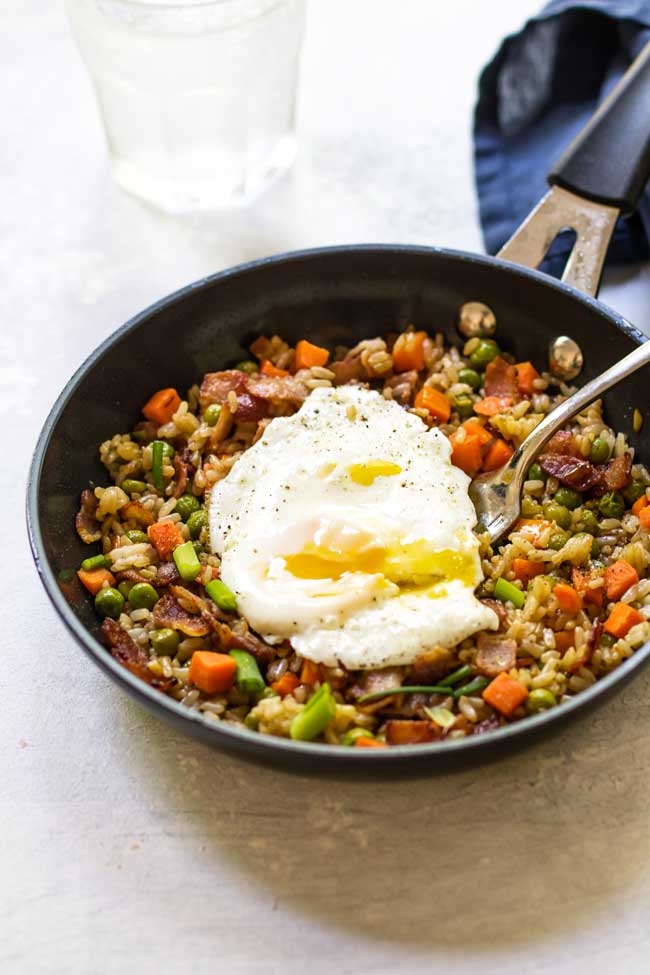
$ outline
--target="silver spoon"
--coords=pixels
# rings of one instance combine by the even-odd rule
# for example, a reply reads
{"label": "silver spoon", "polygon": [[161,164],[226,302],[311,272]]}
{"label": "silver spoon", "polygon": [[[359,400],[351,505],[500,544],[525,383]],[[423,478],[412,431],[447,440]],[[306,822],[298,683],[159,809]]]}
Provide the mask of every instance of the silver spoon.
{"label": "silver spoon", "polygon": [[476,509],[480,531],[489,533],[492,542],[497,541],[513,524],[520,516],[521,494],[527,470],[549,440],[566,422],[623,379],[650,362],[650,342],[645,342],[599,376],[592,380],[561,403],[544,418],[517,449],[507,464],[501,469],[474,479],[469,487],[469,495]]}

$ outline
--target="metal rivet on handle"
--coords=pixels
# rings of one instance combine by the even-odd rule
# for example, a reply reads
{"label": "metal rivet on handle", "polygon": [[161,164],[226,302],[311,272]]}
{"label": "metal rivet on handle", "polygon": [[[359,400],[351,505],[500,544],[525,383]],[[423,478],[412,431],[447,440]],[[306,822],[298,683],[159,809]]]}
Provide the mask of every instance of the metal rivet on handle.
{"label": "metal rivet on handle", "polygon": [[584,363],[584,359],[582,351],[577,343],[567,336],[558,336],[549,345],[549,361],[550,369],[554,376],[562,380],[567,381],[574,379],[582,370]]}
{"label": "metal rivet on handle", "polygon": [[496,318],[492,310],[482,302],[472,301],[463,304],[460,309],[457,326],[460,333],[464,338],[481,337],[489,337],[493,335],[496,329]]}

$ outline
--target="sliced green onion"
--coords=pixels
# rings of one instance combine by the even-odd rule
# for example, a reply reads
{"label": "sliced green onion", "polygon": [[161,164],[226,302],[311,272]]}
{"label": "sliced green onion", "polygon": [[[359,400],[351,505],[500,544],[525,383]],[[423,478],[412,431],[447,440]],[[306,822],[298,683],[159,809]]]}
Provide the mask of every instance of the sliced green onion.
{"label": "sliced green onion", "polygon": [[455,698],[459,698],[462,696],[466,696],[482,692],[489,684],[490,680],[484,677],[477,677],[472,681],[454,690],[453,694]]}
{"label": "sliced green onion", "polygon": [[218,607],[226,612],[234,612],[237,607],[237,602],[235,594],[220,580],[216,579],[209,582],[205,587],[208,597],[214,601]]}
{"label": "sliced green onion", "polygon": [[501,601],[506,602],[512,602],[516,608],[522,608],[525,602],[525,594],[519,589],[511,583],[501,577],[497,579],[494,589],[494,596]]}
{"label": "sliced green onion", "polygon": [[450,728],[455,722],[457,716],[448,709],[440,706],[432,708],[425,707],[424,710],[428,717],[440,727],[444,729]]}
{"label": "sliced green onion", "polygon": [[472,668],[468,665],[464,665],[450,674],[439,682],[439,686],[447,687],[447,686],[452,685],[472,674]]}
{"label": "sliced green onion", "polygon": [[81,564],[81,569],[87,571],[99,568],[106,568],[111,566],[111,560],[102,554],[100,554],[84,559]]}
{"label": "sliced green onion", "polygon": [[404,693],[424,693],[429,694],[436,693],[448,695],[452,693],[449,687],[442,684],[435,685],[421,685],[399,686],[391,689],[378,691],[365,695],[358,699],[357,703],[362,704],[369,701],[373,701],[381,698]]}
{"label": "sliced green onion", "polygon": [[151,446],[152,448],[152,480],[157,490],[164,491],[163,462],[164,449],[165,444],[161,441],[154,441]]}
{"label": "sliced green onion", "polygon": [[192,581],[198,576],[201,566],[191,541],[188,541],[176,547],[173,552],[173,558],[179,573],[184,581]]}
{"label": "sliced green onion", "polygon": [[236,683],[238,688],[244,692],[250,694],[259,693],[263,691],[266,686],[258,667],[255,657],[247,651],[235,649],[230,651],[230,655],[235,661],[237,666],[236,677]]}
{"label": "sliced green onion", "polygon": [[303,708],[293,719],[290,726],[290,737],[294,740],[310,741],[316,738],[323,732],[334,716],[336,709],[336,703],[328,683],[324,683]]}

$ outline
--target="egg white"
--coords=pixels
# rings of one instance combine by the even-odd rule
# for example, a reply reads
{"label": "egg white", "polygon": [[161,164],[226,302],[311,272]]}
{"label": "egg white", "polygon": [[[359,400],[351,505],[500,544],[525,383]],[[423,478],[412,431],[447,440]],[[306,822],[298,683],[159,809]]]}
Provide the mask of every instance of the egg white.
{"label": "egg white", "polygon": [[272,420],[257,443],[247,450],[212,492],[209,509],[211,546],[221,557],[221,577],[237,596],[239,612],[271,643],[287,638],[302,657],[332,666],[338,662],[353,670],[411,663],[423,651],[435,645],[452,647],[478,630],[498,626],[496,615],[475,598],[474,589],[483,580],[477,540],[472,531],[477,519],[468,494],[469,477],[451,464],[449,440],[436,428],[429,430],[420,418],[374,392],[359,386],[315,389],[295,415]]}

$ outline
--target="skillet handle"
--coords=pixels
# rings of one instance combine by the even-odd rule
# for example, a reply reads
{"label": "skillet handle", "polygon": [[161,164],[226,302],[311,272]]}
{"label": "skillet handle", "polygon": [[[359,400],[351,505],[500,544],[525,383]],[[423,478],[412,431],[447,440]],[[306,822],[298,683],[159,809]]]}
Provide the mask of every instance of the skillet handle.
{"label": "skillet handle", "polygon": [[499,258],[530,267],[538,267],[558,233],[566,229],[574,229],[576,238],[562,277],[563,281],[592,296],[597,296],[608,246],[619,215],[629,213],[636,207],[650,174],[650,44],[648,42],[603,104],[568,148],[549,174],[551,189],[499,252]]}
{"label": "skillet handle", "polygon": [[552,168],[547,181],[552,185],[557,185],[589,200],[618,208],[624,217],[635,211],[650,173],[650,42],[643,49],[604,102]]}

